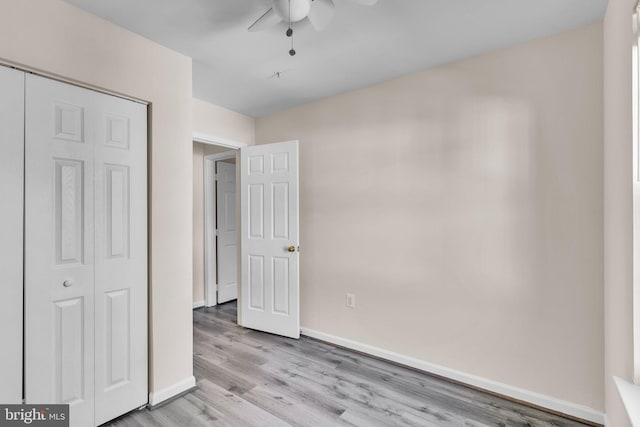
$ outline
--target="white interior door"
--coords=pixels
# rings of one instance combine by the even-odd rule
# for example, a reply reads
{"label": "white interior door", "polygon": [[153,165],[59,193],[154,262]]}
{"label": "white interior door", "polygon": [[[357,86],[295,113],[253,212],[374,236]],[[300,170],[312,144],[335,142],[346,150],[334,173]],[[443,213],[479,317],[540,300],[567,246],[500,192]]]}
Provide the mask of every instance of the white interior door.
{"label": "white interior door", "polygon": [[236,299],[238,293],[237,284],[238,270],[237,261],[238,257],[236,215],[236,164],[217,161],[217,188],[216,192],[217,222],[217,251],[218,303],[223,303]]}
{"label": "white interior door", "polygon": [[22,403],[22,367],[23,283],[23,220],[24,134],[24,85],[25,73],[0,66],[0,194],[2,198],[0,205],[0,271],[2,275],[0,290],[0,336],[2,340],[0,347],[0,402],[14,404]]}
{"label": "white interior door", "polygon": [[100,424],[147,402],[147,293],[146,164],[146,106],[51,80],[29,75],[26,82],[25,235],[25,390],[27,403],[69,403],[71,407],[71,426],[88,426]]}
{"label": "white interior door", "polygon": [[95,417],[97,426],[147,403],[147,228],[147,118],[145,105],[106,95],[95,93],[95,104],[93,115],[95,122],[93,138],[95,150],[95,345]]}
{"label": "white interior door", "polygon": [[94,426],[94,195],[93,175],[94,151],[91,136],[94,132],[93,121],[88,119],[94,101],[92,92],[32,75],[26,75],[25,153],[25,397],[27,403],[69,403],[71,426]]}
{"label": "white interior door", "polygon": [[216,269],[217,260],[216,211],[216,200],[215,196],[216,182],[215,160],[208,160],[205,156],[204,167],[204,189],[205,193],[204,200],[204,210],[205,252],[205,261],[204,265],[205,271],[205,307],[211,307],[217,305],[217,276]]}
{"label": "white interior door", "polygon": [[299,339],[300,330],[299,313],[299,254],[297,249],[299,244],[298,169],[298,141],[293,141],[245,147],[241,149],[241,204],[241,286],[239,323],[245,327]]}

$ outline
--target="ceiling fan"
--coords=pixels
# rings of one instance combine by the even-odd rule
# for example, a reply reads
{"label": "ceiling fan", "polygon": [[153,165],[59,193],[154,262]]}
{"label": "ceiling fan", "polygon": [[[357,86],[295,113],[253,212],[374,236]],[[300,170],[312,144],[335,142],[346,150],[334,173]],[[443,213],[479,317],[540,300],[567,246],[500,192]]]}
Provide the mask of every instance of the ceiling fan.
{"label": "ceiling fan", "polygon": [[[282,22],[289,24],[286,36],[291,37],[293,32],[290,24],[308,19],[313,27],[319,31],[325,28],[330,22],[333,17],[335,9],[335,5],[333,0],[270,0],[271,7],[247,29],[252,32],[261,31],[274,26]],[[368,6],[376,4],[377,0],[349,0],[359,4]]]}

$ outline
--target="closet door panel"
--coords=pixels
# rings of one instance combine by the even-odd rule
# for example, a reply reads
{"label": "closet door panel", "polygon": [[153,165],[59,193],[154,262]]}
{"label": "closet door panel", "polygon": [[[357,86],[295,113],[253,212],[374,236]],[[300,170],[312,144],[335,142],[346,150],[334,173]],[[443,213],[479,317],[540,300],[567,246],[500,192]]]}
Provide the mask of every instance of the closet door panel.
{"label": "closet door panel", "polygon": [[25,230],[26,362],[26,397],[28,403],[69,403],[71,407],[71,426],[99,425],[145,404],[148,400],[147,377],[147,118],[145,105],[35,76],[28,76],[26,83],[26,226]]}
{"label": "closet door panel", "polygon": [[0,65],[0,194],[2,198],[0,205],[0,270],[2,277],[0,284],[0,335],[2,342],[0,350],[0,402],[17,404],[22,402],[22,345],[23,327],[23,210],[24,110],[24,73]]}
{"label": "closet door panel", "polygon": [[27,74],[25,103],[25,311],[25,396],[27,403],[69,403],[71,426],[94,426],[94,158],[92,121],[88,119],[93,108],[94,92]]}
{"label": "closet door panel", "polygon": [[147,123],[146,106],[110,96],[101,95],[96,107],[95,150],[96,185],[95,190],[96,203],[95,242],[96,294],[96,423],[100,424],[147,403],[147,216]]}

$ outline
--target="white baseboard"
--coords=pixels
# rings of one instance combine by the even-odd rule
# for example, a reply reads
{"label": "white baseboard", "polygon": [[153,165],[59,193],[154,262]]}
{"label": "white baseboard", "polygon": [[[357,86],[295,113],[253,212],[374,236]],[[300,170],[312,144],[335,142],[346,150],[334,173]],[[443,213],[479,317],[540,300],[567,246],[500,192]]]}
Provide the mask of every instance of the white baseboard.
{"label": "white baseboard", "polygon": [[194,309],[206,306],[205,305],[205,301],[204,300],[198,301],[193,302],[193,309]]}
{"label": "white baseboard", "polygon": [[601,412],[588,407],[565,401],[531,391],[519,388],[455,370],[365,344],[306,328],[301,328],[301,334],[314,338],[393,362],[433,374],[501,395],[574,417],[604,425],[606,416]]}
{"label": "white baseboard", "polygon": [[149,393],[149,404],[151,407],[155,406],[176,396],[195,387],[196,383],[195,377],[191,376],[177,383],[156,392]]}

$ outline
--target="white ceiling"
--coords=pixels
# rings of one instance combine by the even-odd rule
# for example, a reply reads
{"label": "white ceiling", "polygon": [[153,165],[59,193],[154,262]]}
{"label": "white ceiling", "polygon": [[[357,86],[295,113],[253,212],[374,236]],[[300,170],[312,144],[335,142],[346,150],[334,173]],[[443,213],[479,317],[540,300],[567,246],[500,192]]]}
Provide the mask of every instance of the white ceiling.
{"label": "white ceiling", "polygon": [[[193,58],[193,91],[194,97],[252,116],[256,117],[442,64],[602,20],[608,0],[380,0],[374,7],[361,6],[349,0],[335,0],[336,14],[331,24],[322,32],[317,32],[305,22],[294,27],[296,56],[289,57],[290,41],[284,34],[285,26],[264,32],[250,33],[246,28],[269,8],[268,0],[66,0],[90,12]],[[270,77],[277,71],[285,71],[280,79]]]}

